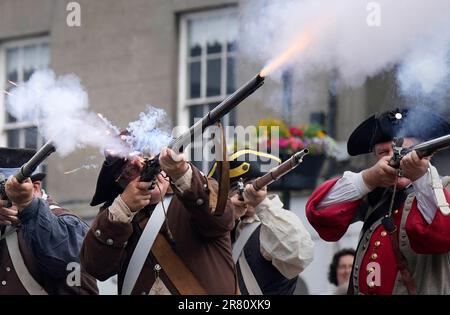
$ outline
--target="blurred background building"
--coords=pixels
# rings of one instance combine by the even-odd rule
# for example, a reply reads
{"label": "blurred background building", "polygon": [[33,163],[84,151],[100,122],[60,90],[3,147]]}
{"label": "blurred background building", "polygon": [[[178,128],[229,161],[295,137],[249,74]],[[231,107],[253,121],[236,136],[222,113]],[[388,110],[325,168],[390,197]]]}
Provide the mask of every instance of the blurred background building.
{"label": "blurred background building", "polygon": [[[145,111],[147,103],[162,108],[167,112],[173,126],[192,124],[195,117],[200,117],[260,70],[264,66],[239,54],[239,33],[246,31],[239,26],[239,13],[247,0],[76,0],[81,9],[81,26],[69,26],[66,21],[69,13],[66,0],[0,0],[0,90],[11,88],[8,81],[25,82],[35,70],[49,67],[59,75],[73,73],[80,77],[89,95],[90,107],[105,116],[120,128],[125,128],[129,122],[137,119],[139,113]],[[367,80],[363,87],[335,92],[332,78],[326,75],[314,77],[310,82],[320,97],[310,104],[300,104],[293,93],[290,106],[303,108],[295,113],[284,112],[292,122],[307,123],[312,119],[324,123],[326,130],[345,148],[346,140],[356,125],[372,113],[389,108],[397,102],[392,83],[394,79],[389,72]],[[63,159],[55,154],[48,161],[45,167],[48,174],[45,185],[49,193],[62,204],[76,210],[87,219],[94,217],[97,210],[89,206],[101,161],[99,152],[91,149],[78,151]],[[320,294],[330,292],[327,276],[328,265],[335,251],[344,247],[355,247],[360,225],[355,223],[341,241],[329,244],[320,240],[305,218],[304,208],[310,189],[291,193],[291,209],[300,216],[316,241],[315,261],[300,275],[304,283],[298,293]],[[256,124],[259,119],[270,117],[282,117],[283,113],[272,108],[280,108],[284,104],[272,104],[271,92],[280,88],[280,83],[268,79],[265,86],[248,99],[225,119],[225,124],[248,126]],[[3,95],[0,99],[0,146],[38,148],[42,142],[35,127],[30,123],[16,120],[5,112]],[[339,173],[344,169],[360,170],[370,163],[368,156],[349,160],[344,154],[339,161],[328,162],[319,181]],[[84,169],[67,175],[63,174],[84,164],[97,165],[96,169]],[[445,172],[450,173],[450,168],[445,162],[447,157],[443,155],[441,164]],[[198,167],[208,170],[208,162],[198,163]],[[289,79],[281,83],[289,86]],[[289,88],[295,91],[295,86]]]}

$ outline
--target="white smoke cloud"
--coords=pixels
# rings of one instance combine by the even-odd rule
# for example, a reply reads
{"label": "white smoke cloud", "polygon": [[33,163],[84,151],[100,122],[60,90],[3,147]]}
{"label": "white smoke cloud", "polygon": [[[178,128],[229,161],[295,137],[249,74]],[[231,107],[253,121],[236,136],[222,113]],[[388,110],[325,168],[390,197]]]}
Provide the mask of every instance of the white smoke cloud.
{"label": "white smoke cloud", "polygon": [[84,148],[88,146],[98,148],[102,154],[107,150],[117,155],[126,157],[134,151],[147,152],[154,154],[160,150],[170,141],[170,133],[157,129],[161,125],[167,124],[166,117],[163,110],[149,107],[148,114],[141,113],[138,121],[131,123],[127,129],[129,133],[124,140],[119,137],[119,129],[101,115],[93,113],[89,108],[88,96],[78,77],[71,75],[56,77],[54,72],[49,69],[35,72],[27,82],[12,89],[7,99],[7,109],[10,114],[21,121],[28,121],[37,125],[39,133],[47,140],[52,140],[60,156],[65,156],[77,149]]}
{"label": "white smoke cloud", "polygon": [[147,113],[140,113],[138,120],[129,124],[127,128],[129,135],[125,137],[126,142],[130,144],[136,151],[152,156],[158,154],[162,148],[167,147],[171,140],[172,139],[170,131],[168,127],[169,126],[167,116],[164,110],[156,108],[151,106],[147,106]]}
{"label": "white smoke cloud", "polygon": [[12,89],[7,99],[7,111],[18,120],[29,121],[36,124],[41,135],[47,140],[52,140],[60,156],[66,156],[75,150],[89,146],[98,148],[102,151],[108,148],[121,152],[127,150],[118,137],[110,134],[108,127],[103,125],[102,120],[94,113],[89,111],[88,96],[80,82],[79,78],[74,75],[66,75],[57,78],[52,70],[42,70],[34,73],[28,82]]}
{"label": "white smoke cloud", "polygon": [[[309,77],[312,73],[338,71],[342,85],[355,87],[364,83],[367,78],[372,77],[383,71],[399,66],[398,77],[400,87],[404,93],[412,92],[432,93],[442,80],[448,80],[449,76],[448,60],[450,44],[450,1],[446,0],[425,1],[421,0],[379,0],[375,1],[353,0],[336,1],[332,0],[254,0],[247,3],[242,18],[242,28],[240,42],[240,50],[253,59],[257,57],[264,64],[275,58],[293,44],[306,29],[311,29],[312,40],[306,50],[291,60],[286,66],[293,68],[297,79]],[[379,7],[380,26],[373,23],[373,17],[377,15]],[[274,78],[280,78],[280,71],[270,74]]]}

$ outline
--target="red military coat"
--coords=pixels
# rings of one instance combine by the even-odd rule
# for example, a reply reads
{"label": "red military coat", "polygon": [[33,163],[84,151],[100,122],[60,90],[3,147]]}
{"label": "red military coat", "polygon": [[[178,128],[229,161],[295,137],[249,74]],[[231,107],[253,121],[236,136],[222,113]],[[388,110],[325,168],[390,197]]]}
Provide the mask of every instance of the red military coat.
{"label": "red military coat", "polygon": [[[370,227],[360,240],[351,281],[353,281],[356,293],[365,294],[392,294],[395,286],[401,281],[398,272],[398,266],[390,239],[379,219]],[[411,208],[408,212],[404,213],[404,202],[395,210],[393,215],[396,227],[399,227],[404,215],[404,230],[397,228],[399,242],[408,242],[413,254],[436,255],[445,254],[450,251],[450,216],[444,216],[438,209],[432,222],[428,224],[423,217],[417,206],[417,201],[414,197]],[[335,184],[339,178],[325,182],[315,190],[308,201],[306,208],[306,215],[311,224],[323,239],[327,241],[338,241],[345,233],[357,214],[358,208],[363,201],[362,199],[329,206],[317,209],[319,204]],[[370,262],[376,262],[380,267],[380,283],[376,286],[373,281],[368,281],[367,277],[370,272]],[[450,201],[450,193],[445,188],[444,192],[447,200]],[[419,293],[422,288],[418,288]]]}

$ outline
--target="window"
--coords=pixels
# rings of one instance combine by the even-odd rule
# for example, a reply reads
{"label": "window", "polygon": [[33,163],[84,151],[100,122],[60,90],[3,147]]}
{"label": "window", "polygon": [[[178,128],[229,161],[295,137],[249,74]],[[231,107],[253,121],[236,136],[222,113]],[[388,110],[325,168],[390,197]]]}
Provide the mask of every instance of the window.
{"label": "window", "polygon": [[[40,69],[47,68],[49,64],[49,51],[47,39],[35,39],[6,43],[2,48],[3,57],[4,63],[3,72],[0,78],[2,78],[3,89],[8,90],[15,84],[19,84],[28,80],[35,70]],[[24,121],[18,121],[2,109],[4,116],[3,120],[4,124],[3,128],[3,143],[6,142],[6,146],[14,148],[29,148],[36,149],[42,145],[42,140],[39,136],[36,128],[32,123]],[[1,100],[4,104],[5,99]]]}
{"label": "window", "polygon": [[[235,90],[235,69],[236,43],[238,31],[238,16],[236,7],[203,12],[183,15],[180,21],[180,75],[179,80],[178,125],[191,125],[197,120],[202,117]],[[221,122],[226,126],[235,124],[235,114],[233,110]],[[206,172],[210,166],[207,161],[199,162],[193,161],[198,168]],[[201,148],[191,147],[191,157],[193,150],[203,149]]]}

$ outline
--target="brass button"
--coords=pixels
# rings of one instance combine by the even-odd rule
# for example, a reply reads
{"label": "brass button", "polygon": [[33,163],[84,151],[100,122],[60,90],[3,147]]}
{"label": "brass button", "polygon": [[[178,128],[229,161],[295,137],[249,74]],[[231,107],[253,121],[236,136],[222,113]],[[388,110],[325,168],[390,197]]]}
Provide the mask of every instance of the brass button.
{"label": "brass button", "polygon": [[382,238],[383,237],[387,235],[387,232],[386,231],[382,231],[381,234]]}
{"label": "brass button", "polygon": [[204,203],[203,199],[200,198],[196,200],[196,203],[198,206],[202,206]]}
{"label": "brass button", "polygon": [[376,260],[378,257],[379,256],[375,253],[374,252],[371,256],[372,261],[373,260]]}
{"label": "brass button", "polygon": [[106,244],[111,246],[112,244],[113,246],[113,242],[114,243],[112,239],[107,239],[106,242]]}
{"label": "brass button", "polygon": [[3,280],[1,283],[4,287],[7,283],[7,282]]}
{"label": "brass button", "polygon": [[12,270],[11,269],[10,267],[6,267],[6,271],[8,272]]}
{"label": "brass button", "polygon": [[369,287],[372,288],[376,285],[375,284],[373,281],[370,281],[368,284]]}
{"label": "brass button", "polygon": [[95,232],[95,236],[99,237],[101,234],[101,232],[98,228]]}
{"label": "brass button", "polygon": [[394,209],[394,214],[398,214],[399,210],[397,208],[395,211]]}
{"label": "brass button", "polygon": [[379,247],[381,244],[381,242],[379,241],[377,241],[373,244],[377,247]]}

